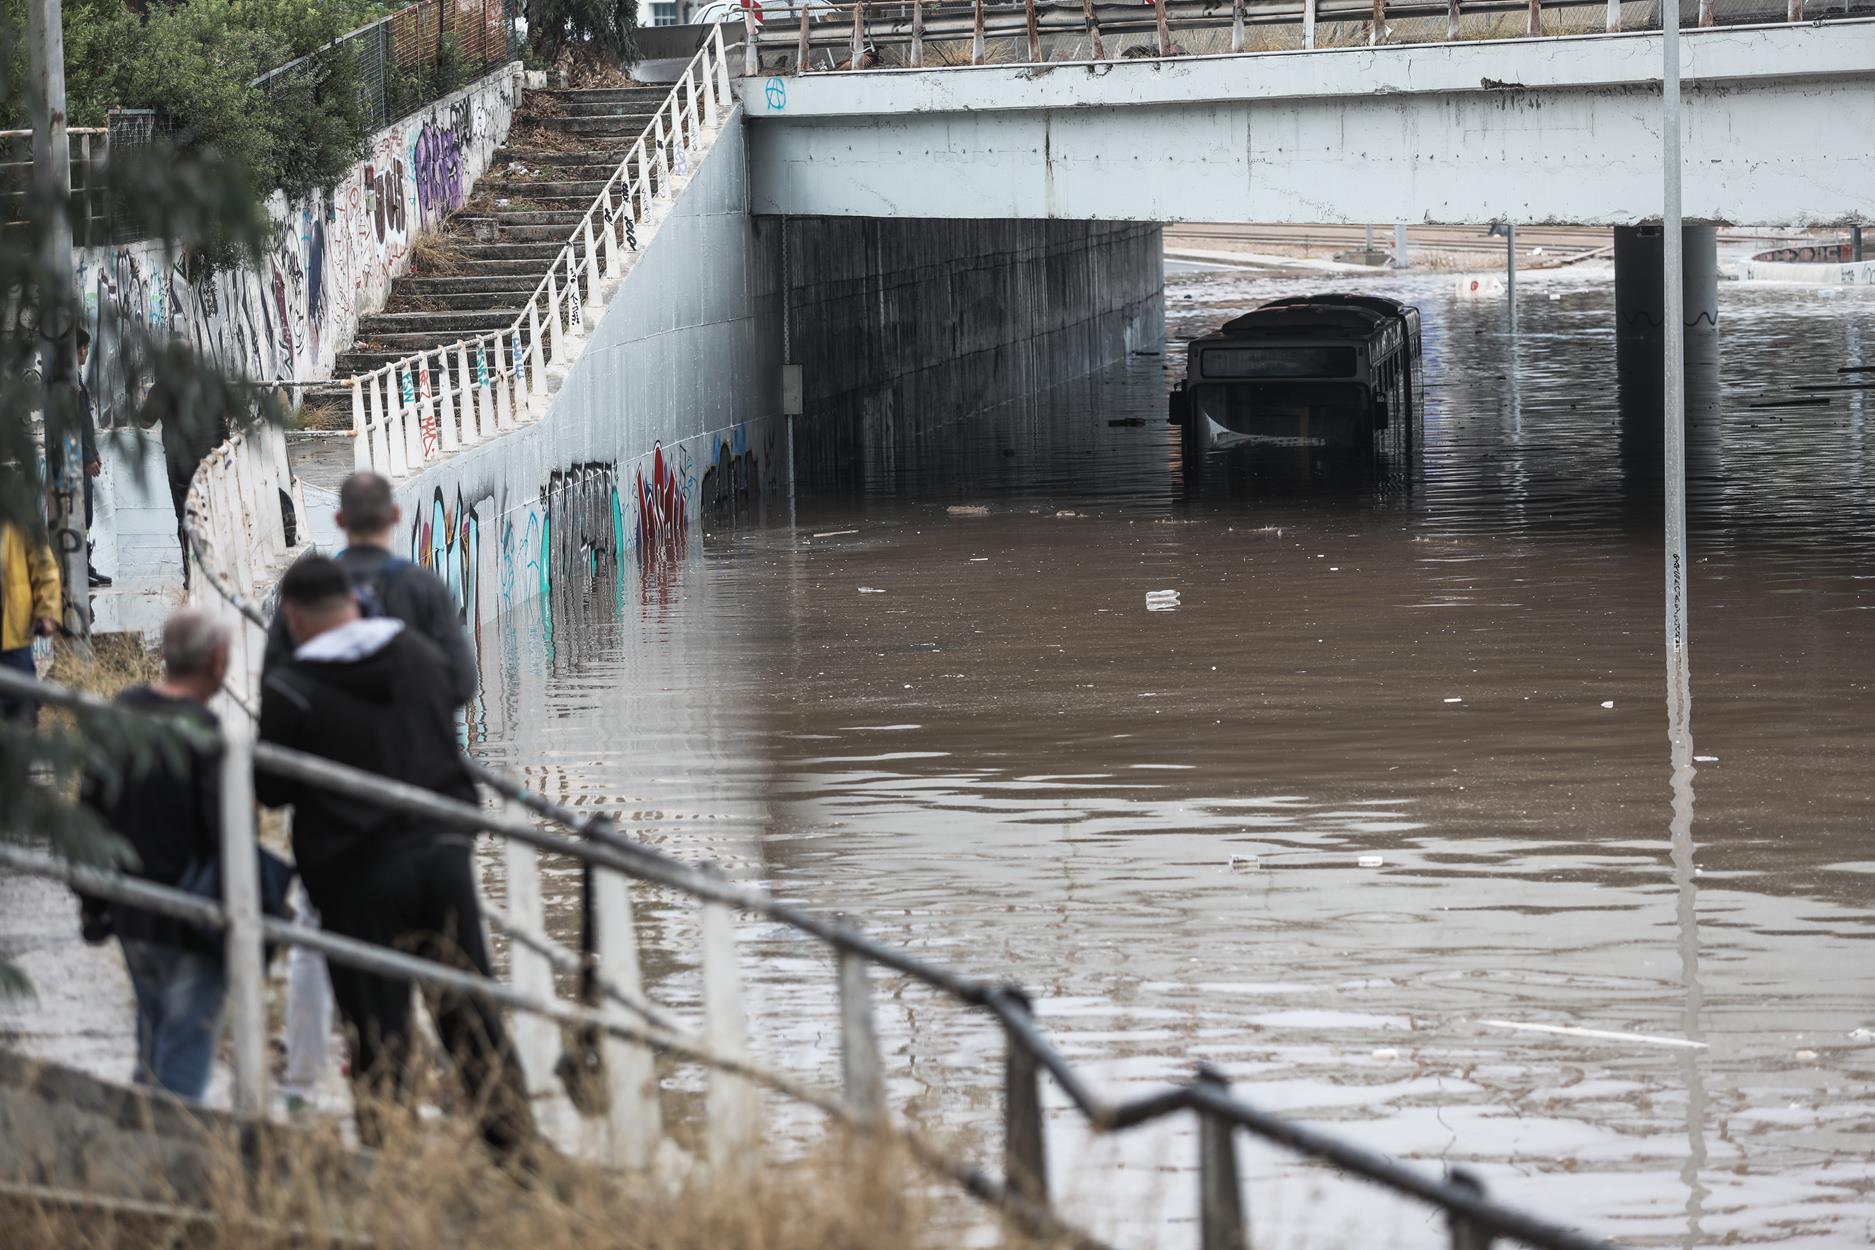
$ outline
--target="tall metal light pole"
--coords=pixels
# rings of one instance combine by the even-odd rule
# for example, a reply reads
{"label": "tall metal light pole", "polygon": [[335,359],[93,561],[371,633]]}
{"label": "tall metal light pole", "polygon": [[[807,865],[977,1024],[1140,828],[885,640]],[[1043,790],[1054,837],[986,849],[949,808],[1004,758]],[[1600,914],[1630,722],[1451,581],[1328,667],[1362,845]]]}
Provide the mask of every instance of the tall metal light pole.
{"label": "tall metal light pole", "polygon": [[[33,92],[34,182],[40,209],[46,215],[41,277],[51,288],[39,293],[40,364],[48,437],[60,436],[59,470],[50,484],[52,541],[61,569],[63,627],[79,641],[89,637],[89,566],[83,522],[83,476],[86,470],[76,423],[84,419],[75,392],[76,325],[69,313],[73,306],[72,238],[64,209],[70,195],[70,160],[67,134],[61,0],[28,0]],[[55,460],[48,445],[48,466]]]}
{"label": "tall metal light pole", "polygon": [[1683,254],[1682,216],[1679,0],[1664,0],[1662,6],[1663,50],[1662,117],[1663,151],[1663,386],[1666,597],[1665,614],[1670,730],[1675,746],[1687,735],[1690,712],[1690,685],[1687,646],[1687,548],[1685,532],[1685,414]]}

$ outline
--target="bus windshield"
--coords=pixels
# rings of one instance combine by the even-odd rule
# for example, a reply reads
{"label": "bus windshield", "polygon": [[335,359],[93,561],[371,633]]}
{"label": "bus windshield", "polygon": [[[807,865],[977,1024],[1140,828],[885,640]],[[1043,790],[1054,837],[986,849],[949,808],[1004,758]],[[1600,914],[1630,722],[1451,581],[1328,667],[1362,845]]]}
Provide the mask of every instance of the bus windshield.
{"label": "bus windshield", "polygon": [[1204,350],[1202,365],[1203,377],[1216,379],[1272,379],[1349,378],[1356,374],[1356,352],[1352,346],[1272,346],[1268,347],[1220,347]]}

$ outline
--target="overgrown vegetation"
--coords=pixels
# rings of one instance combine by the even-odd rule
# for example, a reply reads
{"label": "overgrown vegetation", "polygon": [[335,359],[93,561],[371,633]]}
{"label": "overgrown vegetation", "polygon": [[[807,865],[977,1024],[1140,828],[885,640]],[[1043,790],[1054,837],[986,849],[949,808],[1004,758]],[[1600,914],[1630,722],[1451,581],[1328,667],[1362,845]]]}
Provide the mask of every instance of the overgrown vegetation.
{"label": "overgrown vegetation", "polygon": [[210,1145],[207,1218],[181,1228],[157,1214],[131,1224],[80,1204],[21,1202],[10,1222],[9,1250],[66,1250],[70,1247],[185,1245],[194,1250],[284,1250],[288,1247],[359,1246],[429,1250],[467,1245],[549,1250],[935,1250],[964,1243],[1036,1250],[1044,1244],[1002,1225],[996,1217],[941,1185],[898,1150],[860,1142],[835,1143],[802,1159],[780,1162],[772,1150],[758,1147],[745,1161],[715,1169],[687,1165],[670,1155],[651,1174],[606,1172],[553,1157],[541,1158],[524,1173],[498,1167],[457,1122],[417,1124],[394,1116],[392,1137],[368,1161],[347,1151],[336,1123],[299,1127],[254,1149],[231,1139]]}
{"label": "overgrown vegetation", "polygon": [[[331,50],[264,89],[251,85],[261,74],[316,51],[382,12],[376,0],[194,0],[182,5],[150,5],[144,16],[129,11],[120,0],[65,0],[66,82],[70,123],[81,126],[102,126],[111,107],[156,110],[159,128],[184,152],[211,151],[242,172],[250,195],[261,196],[279,187],[291,197],[335,182],[362,154],[372,121],[360,84],[358,58],[349,48]],[[23,97],[9,92],[7,127],[29,126]],[[9,49],[10,79],[24,81],[28,52],[17,43]],[[14,30],[25,31],[25,0],[3,0]]]}
{"label": "overgrown vegetation", "polygon": [[635,34],[638,25],[636,0],[529,0],[527,11],[532,59],[541,66],[558,66],[566,57],[575,71],[593,67],[617,68],[635,55]]}

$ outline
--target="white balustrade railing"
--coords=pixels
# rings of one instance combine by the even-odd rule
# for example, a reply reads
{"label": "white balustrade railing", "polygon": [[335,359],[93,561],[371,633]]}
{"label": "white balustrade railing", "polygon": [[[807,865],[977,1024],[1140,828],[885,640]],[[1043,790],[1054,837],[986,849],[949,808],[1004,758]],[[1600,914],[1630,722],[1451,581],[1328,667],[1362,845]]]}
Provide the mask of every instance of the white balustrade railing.
{"label": "white balustrade railing", "polygon": [[[235,701],[254,706],[264,649],[264,635],[240,606],[258,604],[293,555],[304,550],[308,540],[307,509],[300,485],[290,472],[284,431],[278,426],[262,422],[238,431],[209,454],[196,471],[186,497],[184,525],[191,543],[186,556],[193,568],[187,592],[188,604],[227,621],[231,634],[231,657],[225,688]],[[294,513],[294,541],[289,544],[286,529],[286,505]]]}
{"label": "white balustrade railing", "polygon": [[729,75],[720,25],[691,61],[578,223],[512,325],[507,328],[420,351],[350,379],[356,467],[396,479],[414,473],[431,460],[525,424],[545,411],[548,369],[562,363],[602,304],[602,283],[622,277],[627,256],[639,247],[639,228],[673,195],[672,174],[685,172],[687,152],[697,151],[731,106]]}

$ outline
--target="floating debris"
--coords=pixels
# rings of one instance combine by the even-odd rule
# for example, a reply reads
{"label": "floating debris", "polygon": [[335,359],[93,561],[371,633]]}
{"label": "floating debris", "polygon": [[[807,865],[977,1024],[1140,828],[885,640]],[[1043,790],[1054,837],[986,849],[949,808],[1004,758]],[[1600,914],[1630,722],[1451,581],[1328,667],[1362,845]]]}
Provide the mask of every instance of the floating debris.
{"label": "floating debris", "polygon": [[818,539],[857,534],[860,530],[854,529],[840,530],[814,533],[813,537]]}
{"label": "floating debris", "polygon": [[1178,591],[1174,589],[1149,591],[1146,596],[1146,606],[1149,611],[1169,611],[1176,610],[1180,605],[1180,596]]}
{"label": "floating debris", "polygon": [[857,593],[864,594],[883,594],[887,592],[882,589],[865,586],[860,586]]}
{"label": "floating debris", "polygon": [[990,509],[984,505],[952,505],[947,508],[947,514],[954,516],[963,516],[976,517],[989,515]]}
{"label": "floating debris", "polygon": [[1368,855],[1359,857],[1357,863],[1360,868],[1378,868],[1383,866],[1383,857],[1376,855]]}
{"label": "floating debris", "polygon": [[1260,867],[1258,856],[1251,854],[1247,855],[1233,854],[1229,857],[1228,866],[1232,869],[1255,869]]}
{"label": "floating debris", "polygon": [[1611,700],[1606,700],[1600,703],[1600,707],[1606,710],[1612,710],[1615,706],[1615,701]]}

